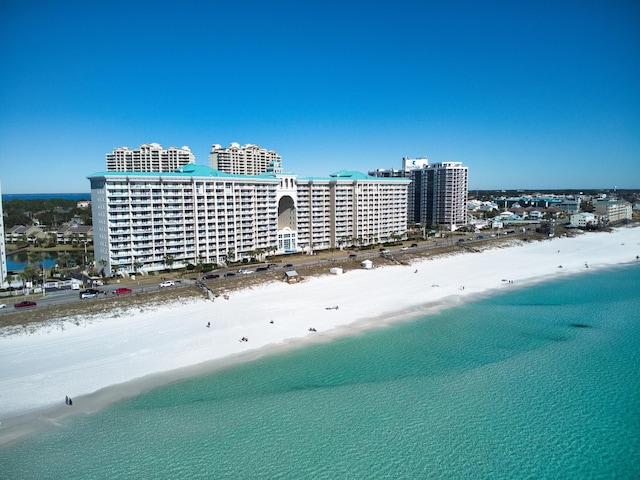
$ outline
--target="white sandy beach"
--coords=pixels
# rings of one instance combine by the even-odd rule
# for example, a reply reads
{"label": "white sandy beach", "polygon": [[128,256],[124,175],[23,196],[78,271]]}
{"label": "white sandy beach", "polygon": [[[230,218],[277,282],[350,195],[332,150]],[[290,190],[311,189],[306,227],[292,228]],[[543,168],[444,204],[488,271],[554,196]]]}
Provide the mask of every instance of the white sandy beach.
{"label": "white sandy beach", "polygon": [[[89,322],[65,322],[63,326],[49,327],[30,334],[3,335],[0,339],[0,437],[14,426],[35,418],[45,422],[52,422],[70,413],[90,412],[115,399],[134,394],[146,388],[233,362],[246,360],[273,350],[310,341],[320,341],[453,305],[484,294],[525,285],[532,282],[584,272],[587,264],[590,271],[635,261],[640,252],[640,228],[620,228],[611,233],[587,233],[571,238],[560,238],[474,253],[465,253],[416,263],[411,266],[397,266],[347,272],[343,275],[312,278],[298,284],[273,283],[231,294],[228,301],[220,297],[214,302],[204,300],[147,309],[93,319]],[[65,394],[74,398],[73,408],[64,404]],[[248,338],[247,342],[238,341],[243,336]],[[339,305],[339,310],[326,308]]]}

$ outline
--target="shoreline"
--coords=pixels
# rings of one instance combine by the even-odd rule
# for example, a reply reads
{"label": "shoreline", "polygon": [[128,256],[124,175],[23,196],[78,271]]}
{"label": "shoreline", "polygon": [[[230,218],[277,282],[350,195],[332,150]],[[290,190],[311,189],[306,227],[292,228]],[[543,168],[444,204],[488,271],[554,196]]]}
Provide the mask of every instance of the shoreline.
{"label": "shoreline", "polygon": [[[386,266],[372,270],[352,271],[340,276],[315,277],[295,285],[273,283],[231,293],[229,300],[197,301],[187,305],[172,304],[125,316],[116,314],[78,325],[66,322],[63,328],[0,338],[0,360],[13,371],[0,373],[0,447],[16,441],[41,429],[57,425],[74,416],[99,411],[116,402],[159,387],[271,355],[425,316],[472,301],[557,278],[635,263],[640,252],[640,227],[617,229],[610,233],[588,233],[579,236],[538,241],[475,253],[466,252],[434,259],[425,259],[408,266]],[[73,408],[63,404],[65,393],[74,398]],[[238,342],[242,336],[247,336],[250,342]],[[340,310],[328,310],[338,304]],[[30,399],[27,405],[20,399]],[[318,332],[308,331],[313,326]]]}

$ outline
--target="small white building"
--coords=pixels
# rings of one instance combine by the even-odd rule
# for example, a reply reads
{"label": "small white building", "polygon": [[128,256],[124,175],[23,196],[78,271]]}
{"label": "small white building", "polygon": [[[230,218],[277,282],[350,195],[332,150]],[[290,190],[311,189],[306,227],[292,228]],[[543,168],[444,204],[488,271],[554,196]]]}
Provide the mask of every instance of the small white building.
{"label": "small white building", "polygon": [[372,269],[373,267],[373,263],[371,260],[367,259],[361,262],[361,266],[365,269]]}
{"label": "small white building", "polygon": [[595,214],[586,212],[582,212],[577,214],[571,215],[570,220],[571,225],[578,227],[585,227],[588,225],[594,225],[598,223],[598,219]]}

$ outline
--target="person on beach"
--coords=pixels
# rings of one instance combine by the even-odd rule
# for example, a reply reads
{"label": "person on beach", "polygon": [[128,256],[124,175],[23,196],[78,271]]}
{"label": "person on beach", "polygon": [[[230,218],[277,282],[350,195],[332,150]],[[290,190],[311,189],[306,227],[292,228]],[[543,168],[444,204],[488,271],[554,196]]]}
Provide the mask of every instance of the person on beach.
{"label": "person on beach", "polygon": [[70,397],[68,400],[68,405],[71,406],[72,406],[73,402],[72,404],[72,400]]}
{"label": "person on beach", "polygon": [[208,322],[206,326],[208,328],[210,328],[210,322]]}
{"label": "person on beach", "polygon": [[66,396],[65,399],[65,404],[68,405],[69,405],[69,400],[70,400],[68,396]]}

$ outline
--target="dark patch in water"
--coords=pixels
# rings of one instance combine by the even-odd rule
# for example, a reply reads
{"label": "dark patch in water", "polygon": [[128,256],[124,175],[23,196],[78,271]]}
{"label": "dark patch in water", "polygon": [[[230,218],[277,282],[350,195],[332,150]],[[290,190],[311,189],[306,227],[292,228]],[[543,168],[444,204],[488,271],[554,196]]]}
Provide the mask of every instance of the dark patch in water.
{"label": "dark patch in water", "polygon": [[591,326],[586,324],[578,323],[571,323],[570,326],[576,328],[591,328]]}

